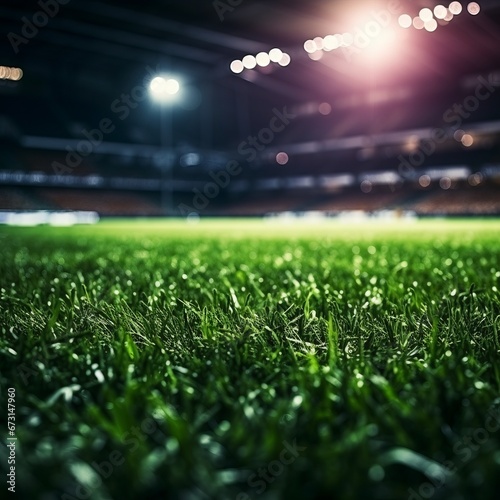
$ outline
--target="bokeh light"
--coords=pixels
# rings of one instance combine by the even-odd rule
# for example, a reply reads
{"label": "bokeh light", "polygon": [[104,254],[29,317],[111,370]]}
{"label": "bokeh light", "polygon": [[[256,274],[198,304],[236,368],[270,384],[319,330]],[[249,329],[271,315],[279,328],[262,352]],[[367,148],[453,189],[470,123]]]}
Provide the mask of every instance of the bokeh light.
{"label": "bokeh light", "polygon": [[483,179],[483,175],[479,172],[476,173],[472,174],[471,174],[468,179],[468,183],[472,186],[474,187],[479,185],[482,183]]}
{"label": "bokeh light", "polygon": [[433,32],[437,29],[438,25],[436,20],[435,19],[431,19],[427,21],[426,20],[424,27],[428,32]]}
{"label": "bokeh light", "polygon": [[363,180],[361,183],[360,188],[363,193],[370,193],[372,190],[373,189],[372,182],[371,182],[367,180]]}
{"label": "bokeh light", "polygon": [[412,23],[414,27],[415,28],[419,30],[423,29],[425,25],[424,21],[419,17],[415,17],[413,20],[413,23]]}
{"label": "bokeh light", "polygon": [[404,14],[399,17],[398,22],[401,28],[410,28],[412,24],[412,18],[408,14]]}
{"label": "bokeh light", "polygon": [[433,19],[433,15],[432,11],[428,8],[424,8],[420,10],[419,15],[420,19],[425,22],[424,23]]}
{"label": "bokeh light", "polygon": [[279,63],[283,55],[283,52],[278,48],[273,48],[269,53],[269,57],[271,62],[275,63]]}
{"label": "bokeh light", "polygon": [[309,58],[314,61],[318,61],[323,58],[324,53],[322,50],[318,50],[310,54],[308,54]]}
{"label": "bokeh light", "polygon": [[231,63],[230,67],[231,71],[236,74],[237,74],[241,73],[244,69],[244,66],[241,60],[235,60]]}
{"label": "bokeh light", "polygon": [[449,7],[449,11],[454,15],[459,15],[462,11],[463,9],[461,4],[457,1],[454,1],[450,3]]}
{"label": "bokeh light", "polygon": [[20,68],[14,67],[0,66],[0,80],[4,80],[17,81],[21,80],[23,76],[23,72]]}
{"label": "bokeh light", "polygon": [[253,69],[256,67],[257,63],[255,57],[251,55],[247,55],[243,58],[242,62],[245,68],[248,69]]}
{"label": "bokeh light", "polygon": [[464,134],[461,139],[461,143],[466,147],[471,147],[474,143],[474,138],[469,134]]}
{"label": "bokeh light", "polygon": [[288,154],[284,152],[281,152],[276,155],[276,162],[280,165],[285,165],[289,162],[289,158]]}
{"label": "bokeh light", "polygon": [[318,108],[319,113],[325,116],[326,116],[330,114],[332,110],[332,106],[328,103],[326,102],[324,102],[320,104]]}
{"label": "bokeh light", "polygon": [[320,50],[323,49],[323,38],[321,37],[315,37],[313,41],[315,45],[316,50]]}
{"label": "bokeh light", "polygon": [[472,2],[467,5],[467,10],[471,15],[475,15],[479,14],[480,10],[480,7],[478,3],[476,2]]}
{"label": "bokeh light", "polygon": [[425,174],[425,175],[420,176],[419,181],[420,186],[425,188],[429,187],[431,183],[431,179],[430,176]]}
{"label": "bokeh light", "polygon": [[291,61],[291,58],[289,54],[285,53],[284,52],[280,61],[279,60],[279,65],[285,67],[289,65]]}
{"label": "bokeh light", "polygon": [[437,5],[434,9],[434,15],[437,19],[444,20],[446,16],[448,11],[446,7],[442,5]]}
{"label": "bokeh light", "polygon": [[439,183],[440,187],[444,190],[447,190],[451,188],[452,184],[451,179],[448,177],[445,177],[441,178]]}
{"label": "bokeh light", "polygon": [[265,67],[269,65],[271,61],[268,53],[264,52],[260,52],[256,57],[256,61],[257,65],[262,66],[260,67]]}
{"label": "bokeh light", "polygon": [[304,50],[308,53],[310,54],[316,51],[316,45],[314,41],[312,40],[307,40],[304,44]]}
{"label": "bokeh light", "polygon": [[337,39],[334,35],[329,35],[324,38],[324,50],[329,51],[337,49],[339,47],[339,43]]}

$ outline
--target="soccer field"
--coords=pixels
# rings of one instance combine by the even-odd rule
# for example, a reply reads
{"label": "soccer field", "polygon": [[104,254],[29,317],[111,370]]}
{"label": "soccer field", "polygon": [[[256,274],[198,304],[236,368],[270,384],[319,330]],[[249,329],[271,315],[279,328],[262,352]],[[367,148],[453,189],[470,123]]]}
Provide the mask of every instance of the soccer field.
{"label": "soccer field", "polygon": [[[14,388],[16,491],[21,499],[126,499],[130,498],[201,499],[494,499],[500,489],[500,220],[345,223],[232,220],[184,222],[122,220],[72,228],[0,228],[0,386],[4,403]],[[9,436],[7,403],[2,404],[0,435],[5,443]],[[4,480],[9,470],[9,448],[0,447],[0,466]]]}

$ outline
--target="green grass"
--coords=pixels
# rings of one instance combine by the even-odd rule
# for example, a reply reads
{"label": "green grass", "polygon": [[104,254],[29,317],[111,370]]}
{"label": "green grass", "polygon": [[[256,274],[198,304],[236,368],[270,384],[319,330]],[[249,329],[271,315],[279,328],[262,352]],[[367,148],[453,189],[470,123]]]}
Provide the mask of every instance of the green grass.
{"label": "green grass", "polygon": [[[335,223],[281,225],[256,221],[207,221],[199,224],[119,221],[87,228],[0,228],[0,388],[5,402],[9,386],[16,389],[17,491],[19,498],[51,500],[57,498],[125,499],[130,498],[201,499],[320,499],[495,498],[500,488],[500,298],[500,221],[345,224]],[[0,435],[7,438],[6,404],[2,404]],[[0,447],[0,466],[4,479],[7,467],[7,449]]]}

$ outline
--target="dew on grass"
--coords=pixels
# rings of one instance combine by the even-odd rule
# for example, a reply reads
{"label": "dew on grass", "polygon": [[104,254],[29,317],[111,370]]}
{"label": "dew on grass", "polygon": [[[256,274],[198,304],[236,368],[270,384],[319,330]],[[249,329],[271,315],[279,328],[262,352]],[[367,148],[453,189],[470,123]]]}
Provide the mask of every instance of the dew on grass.
{"label": "dew on grass", "polygon": [[27,425],[31,427],[38,427],[42,422],[42,421],[39,414],[33,414],[28,418],[27,423]]}
{"label": "dew on grass", "polygon": [[375,482],[379,482],[383,480],[385,476],[385,472],[383,468],[379,465],[373,465],[369,470],[368,474],[370,479]]}
{"label": "dew on grass", "polygon": [[96,378],[99,383],[103,383],[105,382],[105,378],[101,370],[100,369],[96,369],[98,370],[95,370],[94,374]]}

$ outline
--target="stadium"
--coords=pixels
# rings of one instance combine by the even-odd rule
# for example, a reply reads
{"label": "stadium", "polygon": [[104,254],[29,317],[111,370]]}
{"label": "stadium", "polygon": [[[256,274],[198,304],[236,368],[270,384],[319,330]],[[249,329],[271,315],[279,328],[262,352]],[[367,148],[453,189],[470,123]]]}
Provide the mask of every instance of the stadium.
{"label": "stadium", "polygon": [[115,499],[354,499],[395,500],[496,498],[500,483],[500,1],[368,0],[217,0],[151,1],[42,0],[4,2],[0,8],[3,42],[0,49],[0,387],[2,401],[0,463],[5,494],[34,500]]}

